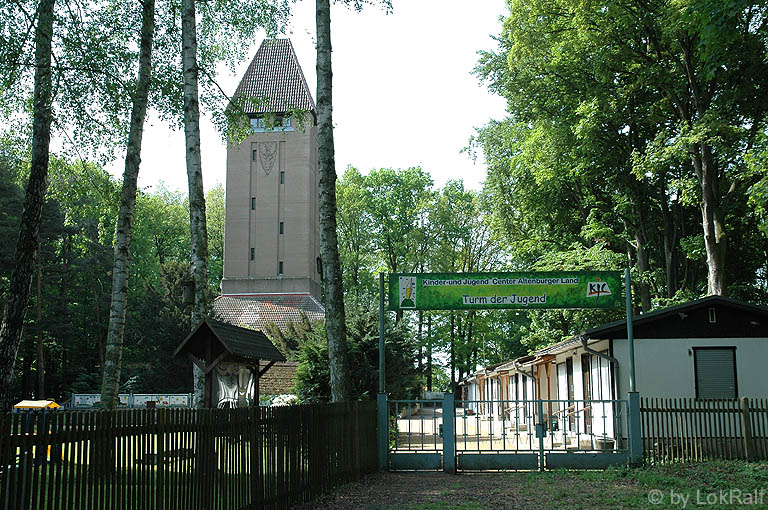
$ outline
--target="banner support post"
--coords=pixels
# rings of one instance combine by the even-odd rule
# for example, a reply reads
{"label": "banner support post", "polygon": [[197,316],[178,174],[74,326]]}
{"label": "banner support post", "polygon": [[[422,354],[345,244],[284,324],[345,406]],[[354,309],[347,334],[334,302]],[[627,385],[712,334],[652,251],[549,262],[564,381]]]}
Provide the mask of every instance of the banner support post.
{"label": "banner support post", "polygon": [[383,272],[379,274],[379,292],[380,296],[379,303],[379,391],[377,397],[377,424],[378,446],[378,466],[380,471],[386,471],[388,462],[388,437],[387,400],[385,390],[385,357],[384,334],[384,322],[385,318],[384,305],[384,293],[385,287],[384,280],[385,276]]}

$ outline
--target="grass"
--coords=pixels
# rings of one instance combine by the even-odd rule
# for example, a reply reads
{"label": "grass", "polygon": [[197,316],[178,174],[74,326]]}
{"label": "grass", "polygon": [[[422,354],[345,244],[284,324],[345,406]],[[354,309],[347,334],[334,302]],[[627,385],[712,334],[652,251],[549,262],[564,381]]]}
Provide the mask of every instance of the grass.
{"label": "grass", "polygon": [[[573,509],[610,508],[656,508],[660,509],[705,506],[709,509],[750,507],[755,508],[768,508],[768,463],[749,463],[737,461],[712,461],[708,462],[651,466],[635,469],[624,467],[592,472],[557,471],[546,473],[528,473],[524,475],[526,492],[530,496],[549,494],[552,502],[556,507],[561,504]],[[763,498],[749,500],[747,495],[753,495],[765,491]],[[522,475],[513,473],[510,478],[516,481]],[[721,503],[721,494],[725,494],[727,504]]]}
{"label": "grass", "polygon": [[[453,476],[440,473],[381,473],[346,487],[308,507],[314,510],[332,508],[337,510],[356,509],[381,510],[472,510],[502,508],[526,510],[551,508],[584,509],[722,509],[749,508],[768,509],[768,462],[750,464],[742,461],[712,461],[706,462],[649,466],[641,468],[613,468],[602,471],[567,471],[499,473],[476,473]],[[755,492],[766,491],[761,500],[747,499],[754,496]],[[720,503],[721,490],[725,493],[726,503]],[[717,501],[706,498],[713,495]]]}

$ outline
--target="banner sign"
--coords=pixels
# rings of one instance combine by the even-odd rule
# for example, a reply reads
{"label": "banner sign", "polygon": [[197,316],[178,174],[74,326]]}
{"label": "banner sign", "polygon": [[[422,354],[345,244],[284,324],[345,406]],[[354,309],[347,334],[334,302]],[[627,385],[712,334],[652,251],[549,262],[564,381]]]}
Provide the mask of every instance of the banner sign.
{"label": "banner sign", "polygon": [[480,273],[392,273],[389,277],[389,310],[449,310],[472,309],[547,309],[590,308],[599,309],[620,307],[622,302],[622,277],[619,271],[564,271],[558,272]]}

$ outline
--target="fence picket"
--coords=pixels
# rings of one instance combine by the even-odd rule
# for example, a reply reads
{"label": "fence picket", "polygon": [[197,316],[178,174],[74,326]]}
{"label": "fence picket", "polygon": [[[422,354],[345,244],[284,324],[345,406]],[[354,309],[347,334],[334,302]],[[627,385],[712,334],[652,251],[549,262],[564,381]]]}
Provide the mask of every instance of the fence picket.
{"label": "fence picket", "polygon": [[[713,459],[745,459],[748,452],[754,461],[768,460],[768,401],[764,399],[745,399],[743,403],[737,399],[698,400],[687,398],[669,398],[645,397],[641,400],[641,425],[644,458],[655,462],[698,461]],[[744,419],[749,419],[748,427],[744,427]],[[747,438],[744,434],[745,430],[750,432]]]}
{"label": "fence picket", "polygon": [[0,464],[5,469],[0,475],[0,510],[79,508],[90,510],[143,508],[148,510],[185,509],[196,507],[205,499],[209,508],[286,508],[312,499],[341,481],[351,481],[377,470],[375,402],[227,410],[172,410],[66,411],[0,414]]}

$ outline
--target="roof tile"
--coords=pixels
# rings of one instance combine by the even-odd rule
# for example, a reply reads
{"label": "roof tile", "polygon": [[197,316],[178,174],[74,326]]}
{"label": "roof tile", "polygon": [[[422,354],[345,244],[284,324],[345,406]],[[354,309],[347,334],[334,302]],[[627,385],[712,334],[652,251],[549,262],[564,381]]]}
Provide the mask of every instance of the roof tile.
{"label": "roof tile", "polygon": [[244,106],[245,114],[282,113],[297,109],[316,112],[315,104],[290,39],[265,39],[254,57],[235,92],[233,99],[244,98],[247,102]]}
{"label": "roof tile", "polygon": [[244,296],[219,296],[214,300],[213,309],[217,319],[235,325],[266,332],[269,323],[274,323],[281,329],[285,329],[289,322],[299,323],[302,311],[310,321],[324,320],[324,308],[312,295],[276,294],[268,295]]}

